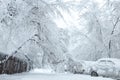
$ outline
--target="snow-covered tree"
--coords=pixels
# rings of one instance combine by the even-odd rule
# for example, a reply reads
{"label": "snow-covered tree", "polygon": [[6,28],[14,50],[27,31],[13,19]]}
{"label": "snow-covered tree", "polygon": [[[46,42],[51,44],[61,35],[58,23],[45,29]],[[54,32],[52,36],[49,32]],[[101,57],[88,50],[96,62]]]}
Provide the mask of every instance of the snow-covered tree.
{"label": "snow-covered tree", "polygon": [[67,50],[65,40],[66,37],[61,37],[65,34],[67,37],[67,33],[65,33],[63,32],[66,32],[59,29],[53,19],[58,16],[62,18],[63,19],[61,12],[56,8],[56,5],[54,5],[48,2],[40,0],[23,0],[25,1],[17,0],[9,0],[7,3],[7,0],[4,1],[2,1],[1,12],[1,24],[0,22],[1,32],[1,46],[0,50],[7,53],[14,53],[11,55],[19,55],[17,54],[27,55],[34,63],[36,68],[37,67],[45,67],[46,65],[49,66],[53,66],[53,67],[63,61],[64,57],[63,55]]}

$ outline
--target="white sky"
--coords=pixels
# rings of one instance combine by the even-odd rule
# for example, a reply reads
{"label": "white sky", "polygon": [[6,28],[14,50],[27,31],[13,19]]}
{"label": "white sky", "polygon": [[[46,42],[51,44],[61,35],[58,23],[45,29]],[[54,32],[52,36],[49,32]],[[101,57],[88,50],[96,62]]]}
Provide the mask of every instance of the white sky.
{"label": "white sky", "polygon": [[[73,1],[78,2],[83,0],[64,0],[64,2]],[[101,4],[106,0],[93,0],[96,1]]]}
{"label": "white sky", "polygon": [[70,10],[71,15],[67,12],[61,9],[60,9],[62,14],[64,18],[64,20],[58,17],[57,16],[55,20],[54,20],[58,27],[61,28],[68,28],[72,26],[78,26],[78,21],[77,23],[79,16],[77,12],[77,11]]}
{"label": "white sky", "polygon": [[78,2],[82,0],[63,0],[65,1],[63,2],[73,1],[77,2],[78,1]]}
{"label": "white sky", "polygon": [[[71,10],[71,15],[68,15],[70,14],[62,10],[61,11],[62,13],[65,20],[65,21],[61,20],[63,19],[57,18],[54,20],[59,28],[68,28],[72,26],[79,26],[79,24],[78,19],[80,14],[78,14],[78,12],[74,10]],[[101,6],[102,6],[105,0],[94,0]],[[64,2],[72,1],[79,2],[82,0],[64,0]],[[64,22],[66,21],[66,23]]]}

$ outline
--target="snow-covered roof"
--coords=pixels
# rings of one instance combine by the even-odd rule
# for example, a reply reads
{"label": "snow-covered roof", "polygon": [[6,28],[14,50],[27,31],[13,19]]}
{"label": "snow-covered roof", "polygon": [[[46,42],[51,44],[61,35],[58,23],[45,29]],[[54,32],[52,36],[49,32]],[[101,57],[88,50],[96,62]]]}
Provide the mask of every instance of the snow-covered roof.
{"label": "snow-covered roof", "polygon": [[27,61],[27,59],[24,54],[20,53],[18,53],[14,55],[13,56],[21,60],[26,61]]}
{"label": "snow-covered roof", "polygon": [[114,58],[104,58],[97,60],[99,61],[104,60],[111,61],[115,63],[115,65],[120,66],[120,59]]}
{"label": "snow-covered roof", "polygon": [[110,60],[114,62],[120,62],[120,59],[114,58],[102,58],[97,61],[104,60]]}
{"label": "snow-covered roof", "polygon": [[28,60],[26,59],[25,55],[23,55],[19,53],[15,54],[16,55],[11,55],[1,52],[0,53],[0,61],[4,60],[6,57],[7,56],[12,56],[17,58],[23,61],[24,61]]}

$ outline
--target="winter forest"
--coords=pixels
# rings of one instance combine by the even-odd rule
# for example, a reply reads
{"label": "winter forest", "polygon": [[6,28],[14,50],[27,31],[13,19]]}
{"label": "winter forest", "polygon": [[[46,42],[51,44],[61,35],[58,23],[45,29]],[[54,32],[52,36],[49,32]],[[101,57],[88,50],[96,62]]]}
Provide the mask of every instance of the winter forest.
{"label": "winter forest", "polygon": [[2,52],[10,56],[11,55],[19,57],[21,59],[27,58],[28,59],[33,62],[33,68],[45,68],[54,70],[56,72],[64,72],[65,64],[70,64],[71,61],[95,61],[101,58],[115,58],[120,59],[120,0],[0,0],[0,52]]}

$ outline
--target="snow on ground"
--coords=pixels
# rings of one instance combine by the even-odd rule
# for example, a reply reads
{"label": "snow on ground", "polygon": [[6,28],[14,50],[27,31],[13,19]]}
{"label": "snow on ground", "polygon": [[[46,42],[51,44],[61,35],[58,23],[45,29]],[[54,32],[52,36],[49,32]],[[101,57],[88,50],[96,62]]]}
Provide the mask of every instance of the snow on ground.
{"label": "snow on ground", "polygon": [[70,74],[56,73],[50,73],[51,70],[47,70],[43,69],[44,70],[40,69],[36,69],[28,73],[24,73],[9,75],[5,75],[7,74],[0,75],[0,80],[114,80],[112,79],[100,77],[92,77],[88,75],[76,74]]}
{"label": "snow on ground", "polygon": [[29,72],[32,73],[43,73],[50,74],[55,72],[51,69],[39,69],[37,68]]}

